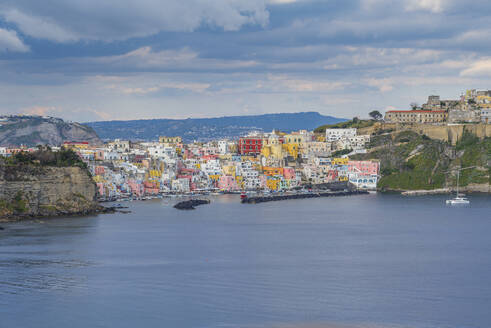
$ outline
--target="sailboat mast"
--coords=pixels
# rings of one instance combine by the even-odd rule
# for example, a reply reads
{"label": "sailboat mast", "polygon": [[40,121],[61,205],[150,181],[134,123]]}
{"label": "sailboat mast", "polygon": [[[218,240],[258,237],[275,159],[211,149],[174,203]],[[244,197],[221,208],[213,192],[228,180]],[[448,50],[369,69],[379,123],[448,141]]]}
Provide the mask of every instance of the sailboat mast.
{"label": "sailboat mast", "polygon": [[457,193],[456,197],[459,197],[459,182],[460,170],[458,170],[457,173]]}

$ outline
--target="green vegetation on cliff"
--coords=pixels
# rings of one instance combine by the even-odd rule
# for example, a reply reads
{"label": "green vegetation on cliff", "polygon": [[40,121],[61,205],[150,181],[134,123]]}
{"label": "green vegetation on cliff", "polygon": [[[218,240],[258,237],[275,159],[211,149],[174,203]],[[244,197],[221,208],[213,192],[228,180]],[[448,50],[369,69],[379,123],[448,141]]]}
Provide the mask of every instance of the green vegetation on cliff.
{"label": "green vegetation on cliff", "polygon": [[65,167],[77,166],[85,169],[88,167],[73,150],[62,148],[60,151],[54,152],[47,148],[40,147],[36,152],[20,152],[15,154],[14,156],[3,159],[2,164],[7,166],[30,165],[44,166]]}
{"label": "green vegetation on cliff", "polygon": [[325,133],[326,128],[327,129],[332,129],[353,128],[365,128],[373,125],[378,121],[374,120],[361,120],[355,117],[351,120],[335,124],[323,125],[318,127],[313,131],[316,133]]}
{"label": "green vegetation on cliff", "polygon": [[469,133],[465,133],[455,147],[445,142],[431,139],[426,136],[408,131],[398,133],[373,136],[370,145],[369,153],[355,156],[354,159],[379,159],[381,164],[381,178],[377,187],[382,190],[407,190],[432,189],[448,187],[453,187],[455,184],[456,168],[475,167],[461,172],[460,186],[465,186],[472,184],[491,184],[491,171],[490,167],[491,159],[491,137],[481,140]]}

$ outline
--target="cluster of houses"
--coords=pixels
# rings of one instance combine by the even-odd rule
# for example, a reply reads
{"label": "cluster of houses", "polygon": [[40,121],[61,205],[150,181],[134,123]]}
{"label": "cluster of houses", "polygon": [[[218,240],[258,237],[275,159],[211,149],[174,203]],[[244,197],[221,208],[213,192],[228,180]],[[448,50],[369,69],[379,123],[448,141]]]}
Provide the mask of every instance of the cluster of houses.
{"label": "cluster of houses", "polygon": [[414,104],[412,110],[391,110],[386,112],[385,117],[385,121],[391,123],[422,123],[439,124],[478,123],[491,124],[491,90],[487,90],[481,91],[473,89],[467,91],[461,95],[460,99],[452,100],[443,100],[437,95],[432,95],[428,97],[428,101],[420,107]]}
{"label": "cluster of houses", "polygon": [[[361,189],[376,189],[379,170],[379,161],[355,161],[349,159],[350,154],[366,152],[365,147],[371,138],[367,135],[357,135],[357,129],[327,129],[325,134],[320,135],[304,130],[287,134],[277,131],[266,133],[255,132],[235,140],[221,140],[205,143],[184,143],[180,137],[161,137],[156,142],[134,142],[116,139],[101,146],[93,146],[86,142],[64,142],[63,147],[73,148],[88,165],[101,197],[141,197],[169,193],[186,193],[212,191],[219,192],[237,192],[251,190],[261,190],[275,192],[301,188],[305,185],[319,184],[340,181],[349,181]],[[19,148],[13,149],[0,147],[0,155],[8,156],[18,151],[28,151],[36,149]]]}

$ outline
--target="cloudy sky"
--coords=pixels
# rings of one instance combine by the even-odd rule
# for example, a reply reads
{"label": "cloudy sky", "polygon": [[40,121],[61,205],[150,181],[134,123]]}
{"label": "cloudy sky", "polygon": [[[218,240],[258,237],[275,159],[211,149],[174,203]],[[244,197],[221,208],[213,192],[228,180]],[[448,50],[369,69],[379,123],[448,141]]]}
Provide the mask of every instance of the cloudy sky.
{"label": "cloudy sky", "polygon": [[408,108],[411,102],[423,103],[428,94],[439,94],[445,98],[455,98],[468,88],[491,89],[491,2],[487,0],[460,1],[456,0],[321,0],[27,0],[1,0],[0,5],[0,114],[26,113],[55,116],[77,121],[150,118],[178,118],[307,111],[315,111],[340,117],[365,116],[370,109]]}

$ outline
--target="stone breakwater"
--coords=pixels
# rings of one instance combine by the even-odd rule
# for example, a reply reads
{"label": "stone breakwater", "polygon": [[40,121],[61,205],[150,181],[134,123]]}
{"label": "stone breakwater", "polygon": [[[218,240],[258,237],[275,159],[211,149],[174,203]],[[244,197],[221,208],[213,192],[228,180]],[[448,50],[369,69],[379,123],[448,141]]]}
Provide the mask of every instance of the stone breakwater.
{"label": "stone breakwater", "polygon": [[104,208],[96,202],[96,186],[89,174],[85,169],[78,167],[45,167],[30,165],[6,166],[0,166],[0,220],[16,220],[26,218],[77,215],[86,215],[98,212],[105,212]]}
{"label": "stone breakwater", "polygon": [[289,200],[294,199],[315,198],[326,197],[347,196],[368,194],[368,191],[361,191],[356,190],[352,191],[343,191],[310,193],[296,194],[284,195],[280,195],[257,197],[248,197],[241,200],[242,204],[253,204],[274,201]]}
{"label": "stone breakwater", "polygon": [[200,205],[209,204],[210,202],[210,200],[204,199],[193,199],[191,200],[184,201],[177,203],[178,204],[174,205],[174,208],[182,210],[190,210],[195,209],[195,207]]}

